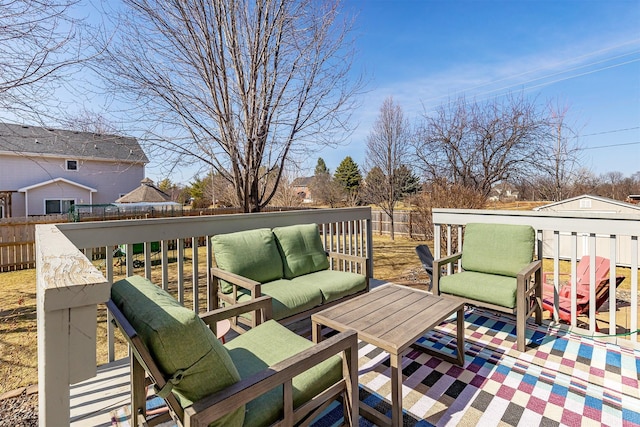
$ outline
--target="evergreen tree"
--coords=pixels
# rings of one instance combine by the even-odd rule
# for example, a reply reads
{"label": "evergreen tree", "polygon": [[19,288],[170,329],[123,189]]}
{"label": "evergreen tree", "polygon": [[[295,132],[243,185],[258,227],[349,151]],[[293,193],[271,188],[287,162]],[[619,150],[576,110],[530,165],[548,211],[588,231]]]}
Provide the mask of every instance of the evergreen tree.
{"label": "evergreen tree", "polygon": [[421,186],[420,180],[413,172],[410,168],[405,165],[402,165],[396,170],[395,175],[397,182],[396,186],[399,194],[399,197],[402,198],[408,195],[416,194],[420,190]]}
{"label": "evergreen tree", "polygon": [[314,176],[318,176],[324,174],[330,174],[330,172],[323,158],[318,158],[318,161],[316,167],[315,166]]}
{"label": "evergreen tree", "polygon": [[357,191],[362,180],[362,176],[358,166],[350,156],[346,156],[336,169],[334,175],[334,179],[344,187],[349,192]]}
{"label": "evergreen tree", "polygon": [[342,188],[343,188],[346,195],[348,204],[353,205],[358,204],[358,192],[362,180],[362,176],[358,166],[349,155],[347,156],[336,169],[334,176],[334,181]]}

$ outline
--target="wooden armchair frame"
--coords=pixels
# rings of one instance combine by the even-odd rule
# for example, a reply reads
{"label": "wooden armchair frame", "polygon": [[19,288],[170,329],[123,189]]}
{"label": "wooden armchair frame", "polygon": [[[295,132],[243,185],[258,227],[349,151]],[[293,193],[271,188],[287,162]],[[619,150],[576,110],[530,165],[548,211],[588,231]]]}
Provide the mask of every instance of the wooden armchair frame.
{"label": "wooden armchair frame", "polygon": [[[541,270],[542,264],[541,260],[537,260],[530,263],[519,272],[516,277],[517,283],[516,307],[512,309],[507,307],[467,298],[463,298],[455,295],[446,294],[447,297],[458,299],[463,301],[467,304],[484,307],[493,310],[512,314],[516,316],[516,338],[518,351],[526,351],[526,322],[528,318],[535,314],[535,323],[539,325],[542,323],[542,293]],[[435,260],[433,264],[433,293],[440,296],[439,282],[444,266],[455,263],[462,258],[462,251],[452,255]]]}
{"label": "wooden armchair frame", "polygon": [[[237,304],[237,298],[239,289],[244,289],[249,291],[252,299],[262,298],[261,283],[227,271],[223,270],[218,267],[212,267],[210,271],[212,284],[211,295],[216,296],[218,303],[218,307],[224,305],[229,306]],[[279,323],[287,325],[303,319],[308,318],[315,313],[342,302],[368,292],[370,287],[369,266],[370,261],[369,258],[335,252],[327,252],[328,257],[342,263],[342,267],[347,271],[350,264],[357,264],[360,270],[365,277],[366,283],[366,288],[361,291],[296,314],[279,320]],[[241,334],[244,329],[238,323],[242,324],[246,327],[252,328],[256,326],[255,317],[253,315],[250,319],[243,317],[237,317],[232,324],[232,328]],[[232,292],[226,294],[221,292],[219,281],[224,280],[232,285]]]}
{"label": "wooden armchair frame", "polygon": [[[353,330],[338,334],[229,387],[204,398],[183,409],[172,393],[165,400],[170,411],[147,420],[146,411],[146,390],[149,385],[154,384],[161,389],[167,382],[141,339],[123,314],[110,299],[106,304],[113,316],[114,322],[122,332],[130,347],[132,425],[155,425],[173,418],[186,427],[205,426],[276,387],[283,385],[284,409],[284,416],[276,425],[280,426],[307,425],[336,399],[341,397],[343,402],[345,425],[358,426],[358,356],[357,335]],[[342,354],[343,366],[343,375],[342,379],[310,401],[297,408],[293,407],[292,379],[305,371],[336,354]],[[211,311],[200,316],[214,331],[218,321],[252,311],[257,324],[270,319],[271,313],[271,297],[261,297],[250,301]]]}

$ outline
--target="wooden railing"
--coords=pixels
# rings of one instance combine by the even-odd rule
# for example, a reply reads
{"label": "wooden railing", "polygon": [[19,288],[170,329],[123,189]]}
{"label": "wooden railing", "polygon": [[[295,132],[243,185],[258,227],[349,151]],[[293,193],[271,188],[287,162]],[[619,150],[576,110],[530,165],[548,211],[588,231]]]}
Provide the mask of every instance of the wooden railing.
{"label": "wooden railing", "polygon": [[[434,244],[434,258],[461,251],[464,236],[463,231],[466,223],[490,223],[523,224],[531,225],[536,231],[537,239],[536,251],[539,259],[548,259],[552,263],[555,288],[554,295],[555,307],[558,307],[558,292],[560,261],[570,262],[571,268],[570,283],[576,283],[576,272],[577,260],[583,255],[590,255],[593,259],[596,255],[609,258],[611,266],[609,280],[611,284],[616,282],[616,267],[628,269],[628,281],[625,280],[625,286],[629,286],[630,302],[629,325],[626,332],[634,340],[638,340],[638,275],[639,257],[638,236],[640,236],[640,216],[625,214],[591,214],[520,211],[487,210],[433,209],[434,241],[441,244]],[[609,325],[617,325],[616,289],[613,285],[609,289]],[[592,333],[596,331],[596,304],[590,304],[588,318],[588,330]],[[576,312],[576,293],[572,292],[571,326],[575,328],[578,324]],[[595,302],[595,287],[591,286],[590,300]],[[595,269],[590,269],[591,283],[595,282]],[[617,335],[616,327],[609,327],[609,335]],[[557,311],[552,314],[557,322],[558,318]]]}
{"label": "wooden railing", "polygon": [[[96,329],[97,305],[108,300],[112,282],[118,277],[139,274],[151,279],[174,294],[178,300],[198,311],[210,309],[216,305],[208,272],[214,257],[209,238],[213,235],[259,228],[267,228],[308,223],[318,223],[326,250],[372,258],[371,211],[367,208],[356,208],[307,210],[268,213],[151,219],[38,225],[36,229],[36,263],[38,303],[38,329],[39,413],[41,425],[63,425],[68,423],[69,413],[68,385],[96,375]],[[114,359],[113,329],[107,320],[109,359]],[[106,253],[105,260],[93,261],[92,253],[100,249]],[[373,277],[373,267],[369,262],[369,277]],[[116,250],[123,250],[122,263]],[[186,258],[188,245],[189,251],[191,262]]]}

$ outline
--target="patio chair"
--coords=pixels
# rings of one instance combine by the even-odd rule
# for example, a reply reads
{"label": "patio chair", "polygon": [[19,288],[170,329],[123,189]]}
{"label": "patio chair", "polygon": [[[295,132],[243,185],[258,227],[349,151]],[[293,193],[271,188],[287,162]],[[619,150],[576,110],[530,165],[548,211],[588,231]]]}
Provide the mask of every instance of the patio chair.
{"label": "patio chair", "polygon": [[[114,283],[107,306],[119,328],[130,345],[132,425],[156,425],[172,419],[185,426],[237,426],[306,425],[338,398],[342,398],[346,425],[357,425],[358,409],[357,334],[352,331],[337,334],[318,344],[299,336],[273,320],[269,320],[272,305],[270,297],[263,297],[206,313],[200,316],[180,304],[164,290],[140,276],[133,276]],[[215,338],[215,329],[218,321],[252,311],[259,325],[223,344]],[[146,415],[145,387],[153,383],[157,393],[167,404],[170,412],[151,418]]]}
{"label": "patio chair", "polygon": [[[542,295],[541,284],[541,261],[533,259],[535,243],[535,232],[532,227],[520,225],[468,223],[465,228],[462,251],[452,255],[435,260],[433,264],[433,293],[463,300],[466,303],[516,315],[516,338],[518,351],[525,351],[526,327],[527,319],[535,313],[535,322],[539,325],[542,321],[541,299]],[[459,260],[461,268],[453,274],[443,275],[443,266],[454,263]]]}
{"label": "patio chair", "polygon": [[428,246],[423,244],[416,246],[415,250],[417,255],[420,260],[422,265],[429,277],[432,283],[433,281],[433,264],[434,258]]}
{"label": "patio chair", "polygon": [[[576,283],[576,316],[588,314],[590,305],[590,279],[591,257],[587,254],[579,260],[576,271],[577,280]],[[595,296],[595,309],[598,310],[607,300],[609,296],[610,282],[609,274],[610,270],[610,260],[603,257],[595,256],[595,281],[596,285]],[[558,291],[558,318],[567,323],[571,323],[571,291],[573,284],[568,282],[562,285]],[[545,272],[543,276],[543,296],[542,305],[543,309],[553,314],[554,309],[554,296],[555,288],[552,283],[547,283],[547,278],[553,272]],[[615,285],[616,287],[624,280],[624,276],[617,276]],[[559,273],[559,277],[569,276],[569,273]],[[599,329],[596,323],[596,330]]]}

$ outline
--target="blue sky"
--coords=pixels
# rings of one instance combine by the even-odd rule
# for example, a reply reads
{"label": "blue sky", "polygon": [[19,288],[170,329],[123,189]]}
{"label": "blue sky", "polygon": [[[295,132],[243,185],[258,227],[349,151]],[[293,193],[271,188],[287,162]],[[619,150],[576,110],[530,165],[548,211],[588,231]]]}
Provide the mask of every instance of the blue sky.
{"label": "blue sky", "polygon": [[321,156],[333,172],[343,158],[349,154],[362,168],[365,162],[366,139],[384,98],[392,95],[412,121],[446,101],[464,95],[467,99],[488,100],[512,91],[534,98],[543,105],[553,98],[570,107],[567,119],[580,133],[579,144],[584,147],[582,164],[597,174],[618,171],[628,176],[640,170],[640,0],[567,0],[563,1],[529,0],[424,1],[412,0],[353,0],[346,3],[347,8],[359,11],[354,35],[358,52],[353,70],[365,72],[369,82],[368,91],[362,98],[362,106],[353,114],[359,125],[345,144],[336,149],[326,149],[304,164],[311,171]]}

